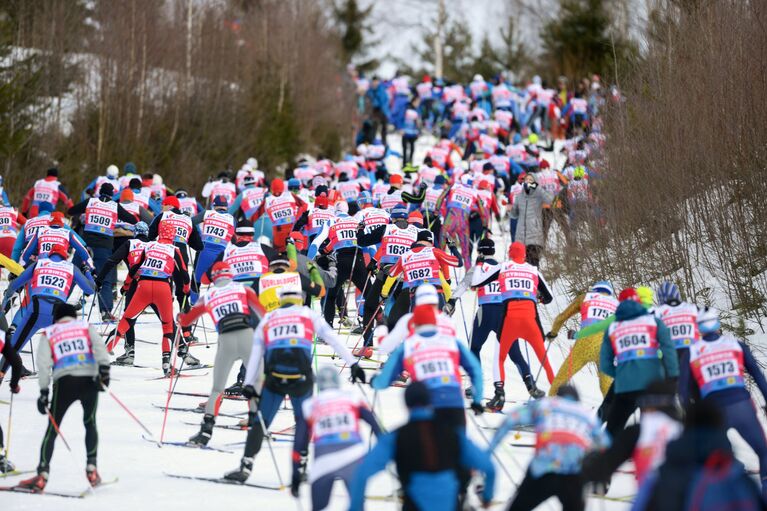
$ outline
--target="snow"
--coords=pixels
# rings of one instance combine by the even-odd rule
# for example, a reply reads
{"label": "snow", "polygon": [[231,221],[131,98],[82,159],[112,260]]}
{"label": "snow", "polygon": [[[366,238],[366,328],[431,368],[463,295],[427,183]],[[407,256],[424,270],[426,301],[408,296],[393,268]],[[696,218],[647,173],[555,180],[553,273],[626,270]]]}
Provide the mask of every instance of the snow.
{"label": "snow", "polygon": [[[210,446],[233,450],[232,454],[169,446],[160,448],[142,438],[142,431],[107,394],[101,394],[98,421],[100,436],[99,469],[105,481],[119,476],[118,484],[101,488],[83,500],[6,493],[2,494],[3,509],[21,511],[48,508],[59,511],[177,509],[189,511],[215,509],[263,509],[274,510],[311,509],[309,485],[302,485],[300,503],[291,497],[288,490],[272,491],[169,478],[164,473],[217,477],[238,466],[247,433],[216,428]],[[159,378],[161,329],[154,315],[146,314],[139,317],[136,338],[154,343],[136,342],[136,364],[154,367],[149,369],[113,367],[111,389],[159,439],[164,413],[152,404],[164,405],[170,381]],[[20,470],[32,470],[37,465],[40,444],[47,422],[36,410],[37,380],[24,380],[20,394],[14,396],[12,429],[7,427],[10,408],[0,404],[0,416],[10,448],[10,458]],[[85,455],[81,408],[74,404],[60,428],[75,453],[70,455],[59,438],[52,462],[48,489],[52,491],[79,492],[88,487],[84,475]],[[494,510],[504,509],[522,478],[532,452],[530,448],[516,448],[506,445],[514,439],[510,435],[496,453],[514,482],[498,467]],[[375,395],[368,385],[363,387],[367,399],[375,402],[375,412],[389,431],[407,420],[402,388],[390,388]],[[201,414],[173,411],[168,414],[165,436],[166,441],[184,441],[198,430]],[[265,444],[255,461],[250,483],[270,485],[280,484],[268,450]],[[594,369],[587,368],[573,378],[585,404],[596,409],[601,400]],[[454,315],[460,338],[465,342],[470,332],[476,304],[476,295],[467,292]],[[192,353],[206,363],[212,364],[216,350],[216,334],[210,331],[210,320],[206,320],[197,335],[204,344],[192,348]],[[555,301],[541,308],[542,321],[546,329],[569,301],[563,281],[553,282]],[[498,425],[503,415],[486,414],[480,417],[468,419],[468,435],[482,447],[493,433],[475,425]],[[507,409],[528,400],[528,393],[508,360]],[[176,391],[208,393],[212,382],[212,370],[204,369],[205,376],[182,378],[177,383]],[[367,495],[390,495],[400,485],[388,471],[369,481]],[[618,473],[612,480],[609,496],[622,497],[637,493],[632,475]],[[291,442],[272,443],[283,481],[289,484]],[[494,340],[492,334],[481,355],[485,372],[485,398],[492,396],[492,375],[490,370]],[[553,367],[559,368],[571,344],[562,333],[557,342],[549,345],[549,356]],[[626,510],[630,504],[591,498],[587,509]],[[737,453],[750,469],[757,466],[756,457],[739,439],[734,439]],[[348,499],[342,486],[336,485],[329,510],[348,509]],[[292,412],[284,408],[277,415],[271,429],[280,430],[292,425]],[[178,407],[195,407],[203,398],[173,395],[170,405]],[[225,400],[220,412],[232,414],[244,413],[247,409],[242,401]],[[398,505],[390,501],[367,501],[366,510],[398,510]],[[430,141],[421,138],[416,149],[416,162],[420,160]],[[507,237],[496,231],[499,253],[506,253]],[[538,509],[560,509],[559,503],[550,499]],[[0,400],[9,401],[9,391],[7,385],[0,388]],[[533,355],[529,361],[534,374],[538,374],[540,366]],[[350,348],[355,347],[358,337],[342,336]],[[13,477],[3,481],[0,476],[0,485],[16,483],[21,477]],[[532,433],[520,433],[520,441],[532,442]],[[319,365],[334,364],[329,357],[320,357]],[[236,419],[221,417],[218,424],[232,424]],[[539,387],[547,391],[548,385],[543,377],[538,380]],[[31,368],[30,354],[24,354],[25,365]],[[320,345],[319,353],[330,353],[328,346]],[[229,380],[233,383],[237,369],[235,365]],[[397,150],[396,137],[391,137],[393,149]],[[525,354],[532,351],[522,347]]]}

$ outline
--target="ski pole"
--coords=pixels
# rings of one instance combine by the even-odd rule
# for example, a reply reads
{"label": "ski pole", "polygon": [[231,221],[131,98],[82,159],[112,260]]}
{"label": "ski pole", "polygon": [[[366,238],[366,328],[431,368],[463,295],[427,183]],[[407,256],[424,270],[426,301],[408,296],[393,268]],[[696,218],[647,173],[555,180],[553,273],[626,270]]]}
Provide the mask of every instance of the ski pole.
{"label": "ski pole", "polygon": [[339,322],[338,333],[340,334],[341,327],[343,318],[347,311],[348,305],[348,293],[352,283],[356,261],[360,245],[356,244],[351,268],[347,284],[346,289],[343,295],[344,299],[344,305],[341,311],[339,318]]}
{"label": "ski pole", "polygon": [[259,404],[255,403],[256,410],[256,414],[259,420],[272,459],[278,479],[280,485],[280,489],[284,489],[285,487],[271,443],[271,438],[268,433],[266,428],[265,421],[261,412]]}
{"label": "ski pole", "polygon": [[59,437],[60,437],[68,451],[73,454],[73,452],[66,439],[60,430],[59,426],[55,420],[51,412],[49,407],[45,407],[46,412],[48,416],[50,422]]}
{"label": "ski pole", "polygon": [[[366,325],[365,330],[372,324],[379,310],[383,304],[383,302],[381,302],[376,309],[368,324]],[[355,344],[352,350],[356,349],[360,341],[364,338],[361,335]],[[344,362],[344,365],[340,368],[339,375],[347,366],[347,362]],[[358,357],[358,361],[363,360],[361,359],[365,357]]]}
{"label": "ski pole", "polygon": [[[500,466],[512,484],[519,488],[519,486],[514,480],[510,473],[506,467],[502,462],[497,454],[494,449],[490,451],[492,455]],[[473,412],[467,414],[477,430],[484,441],[490,446],[490,442],[487,437],[482,430],[482,429],[477,420],[474,416]]]}
{"label": "ski pole", "polygon": [[158,447],[161,447],[161,443],[155,439],[153,434],[151,432],[132,412],[112,391],[110,388],[101,383],[102,389],[130,416],[150,437],[153,440],[157,443]]}
{"label": "ski pole", "polygon": [[8,430],[4,452],[4,457],[5,469],[2,477],[7,477],[8,473],[8,468],[9,458],[8,460],[12,428],[12,416],[13,406],[14,394],[12,391],[10,397],[9,413],[7,430]]}
{"label": "ski pole", "polygon": [[[177,357],[178,352],[174,348],[181,331],[178,325],[176,332],[173,343],[171,344],[171,348],[174,352],[173,359],[170,367],[169,390],[166,402],[162,426],[161,430],[160,443],[163,441],[167,418],[169,409],[169,405],[171,398],[173,390],[173,372],[175,368],[175,364]],[[177,373],[177,379],[179,374],[181,373]],[[183,365],[183,359],[182,361],[182,367]]]}

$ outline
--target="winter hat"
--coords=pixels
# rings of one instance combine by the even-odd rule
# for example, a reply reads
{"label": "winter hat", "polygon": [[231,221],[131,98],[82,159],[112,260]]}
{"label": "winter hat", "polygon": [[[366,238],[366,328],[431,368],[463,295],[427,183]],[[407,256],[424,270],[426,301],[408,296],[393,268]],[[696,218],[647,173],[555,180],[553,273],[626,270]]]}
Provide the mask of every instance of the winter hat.
{"label": "winter hat", "polygon": [[54,167],[47,169],[46,175],[49,177],[58,177],[59,173],[59,169],[55,167]]}
{"label": "winter hat", "polygon": [[307,237],[301,233],[297,231],[293,231],[290,235],[290,239],[292,239],[297,250],[302,251],[307,248]]}
{"label": "winter hat", "polygon": [[668,281],[664,281],[658,288],[656,292],[656,297],[659,304],[664,304],[675,305],[681,303],[681,294],[677,285]]}
{"label": "winter hat", "polygon": [[550,163],[545,159],[541,159],[539,166],[541,170],[550,168]]}
{"label": "winter hat", "polygon": [[51,216],[50,225],[55,226],[64,226],[65,224],[65,218],[63,213],[58,211],[51,213]]}
{"label": "winter hat", "polygon": [[394,174],[390,176],[389,180],[389,184],[392,185],[402,185],[403,183],[403,176],[402,176],[398,174]]}
{"label": "winter hat", "polygon": [[599,293],[603,293],[607,294],[611,296],[614,295],[614,289],[612,285],[607,281],[599,281],[591,286],[590,291]]}
{"label": "winter hat", "polygon": [[148,230],[149,230],[148,226],[145,222],[141,221],[138,221],[134,226],[134,232],[135,236],[148,236]]}
{"label": "winter hat", "polygon": [[654,300],[654,295],[653,290],[646,286],[640,286],[635,289],[639,298],[639,302],[645,307],[649,309],[654,305],[653,298]]}
{"label": "winter hat", "polygon": [[288,189],[292,191],[295,190],[299,190],[301,186],[301,183],[299,179],[295,178],[290,178],[287,183]]}
{"label": "winter hat", "polygon": [[434,184],[437,185],[442,185],[446,183],[445,175],[439,174],[434,178]]}
{"label": "winter hat", "polygon": [[639,303],[640,300],[638,294],[634,288],[624,288],[620,293],[618,297],[619,302],[630,301],[634,301]]}
{"label": "winter hat", "polygon": [[188,194],[186,190],[182,189],[177,189],[174,195],[179,199],[182,199],[188,197]]}
{"label": "winter hat", "polygon": [[357,199],[357,204],[361,207],[368,204],[372,204],[372,196],[370,192],[368,191],[362,191],[359,195]]}
{"label": "winter hat", "polygon": [[227,279],[232,280],[234,275],[231,267],[228,262],[222,261],[218,261],[212,266],[211,271],[211,279],[214,283],[221,279]]}
{"label": "winter hat", "polygon": [[712,307],[706,307],[698,310],[697,321],[699,330],[701,334],[714,333],[721,329],[721,323],[719,317],[718,311]]}
{"label": "winter hat", "polygon": [[678,420],[679,418],[679,409],[677,405],[676,390],[676,384],[667,380],[658,379],[649,384],[642,395],[637,398],[637,403],[640,408],[655,408]]}
{"label": "winter hat", "polygon": [[48,202],[43,202],[38,205],[38,212],[41,213],[49,213],[53,211],[54,209],[54,205]]}
{"label": "winter hat", "polygon": [[276,178],[271,181],[270,188],[272,195],[279,195],[283,193],[285,188],[285,184],[283,180],[279,178]]}
{"label": "winter hat", "polygon": [[408,409],[431,407],[431,396],[429,390],[423,382],[418,381],[414,381],[405,389],[405,403]]}
{"label": "winter hat", "polygon": [[562,385],[557,391],[556,396],[560,397],[575,401],[579,401],[579,395],[576,388],[571,385]]}
{"label": "winter hat", "polygon": [[99,196],[102,197],[106,197],[111,198],[113,197],[115,193],[114,186],[110,183],[107,182],[102,184],[99,190]]}
{"label": "winter hat", "polygon": [[411,212],[408,216],[408,223],[411,224],[418,224],[423,225],[423,215],[418,210]]}
{"label": "winter hat", "polygon": [[483,173],[485,171],[492,171],[494,170],[494,166],[489,162],[487,162],[483,164],[482,169]]}
{"label": "winter hat", "polygon": [[422,230],[418,232],[416,242],[421,242],[425,241],[433,244],[434,241],[432,232],[428,230]]}
{"label": "winter hat", "polygon": [[509,248],[509,255],[510,259],[516,263],[521,264],[526,261],[526,249],[524,244],[520,242],[513,242]]}
{"label": "winter hat", "polygon": [[132,162],[127,162],[124,166],[123,170],[125,174],[136,174],[137,170],[137,169],[136,165]]}
{"label": "winter hat", "polygon": [[436,312],[434,306],[428,303],[416,305],[413,309],[411,320],[412,324],[417,332],[422,327],[434,327],[436,324]]}
{"label": "winter hat", "polygon": [[416,288],[415,297],[415,306],[424,305],[439,305],[439,298],[437,288],[431,284],[421,284]]}
{"label": "winter hat", "polygon": [[478,246],[478,252],[483,255],[490,256],[495,254],[495,245],[493,240],[488,237],[480,239]]}
{"label": "winter hat", "polygon": [[389,217],[393,220],[398,219],[408,219],[408,212],[406,207],[402,204],[396,204],[392,209]]}
{"label": "winter hat", "polygon": [[62,244],[57,244],[52,246],[51,250],[49,252],[49,257],[53,255],[59,255],[62,259],[66,260],[68,257],[68,253],[66,247]]}
{"label": "winter hat", "polygon": [[140,179],[138,178],[132,178],[129,182],[129,188],[132,189],[140,190],[142,187],[142,183]]}
{"label": "winter hat", "polygon": [[217,195],[213,200],[213,204],[212,202],[213,209],[222,208],[226,208],[228,207],[228,203],[227,198],[221,195]]}
{"label": "winter hat", "polygon": [[252,222],[247,220],[243,220],[237,223],[235,230],[235,234],[238,236],[254,236],[254,228]]}
{"label": "winter hat", "polygon": [[326,209],[328,206],[328,198],[326,194],[323,193],[321,194],[315,198],[315,206],[321,209]]}
{"label": "winter hat", "polygon": [[106,170],[106,176],[110,179],[116,179],[119,175],[119,170],[117,166],[115,165],[109,165]]}
{"label": "winter hat", "polygon": [[162,206],[172,206],[170,207],[174,209],[178,209],[180,208],[180,204],[178,198],[174,196],[167,196],[162,202]]}
{"label": "winter hat", "polygon": [[132,190],[128,188],[125,188],[121,193],[119,198],[121,202],[132,202],[134,199],[134,194]]}
{"label": "winter hat", "polygon": [[64,302],[59,302],[54,308],[53,313],[53,317],[54,321],[58,321],[63,318],[77,318],[77,312],[74,306],[68,303]]}

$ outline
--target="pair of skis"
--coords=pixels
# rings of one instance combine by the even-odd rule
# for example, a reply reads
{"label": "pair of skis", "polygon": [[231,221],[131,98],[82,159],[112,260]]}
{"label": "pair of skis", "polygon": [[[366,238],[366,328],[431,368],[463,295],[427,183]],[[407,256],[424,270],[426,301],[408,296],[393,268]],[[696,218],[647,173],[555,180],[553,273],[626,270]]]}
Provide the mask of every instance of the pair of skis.
{"label": "pair of skis", "polygon": [[[108,481],[103,481],[95,487],[89,487],[81,492],[79,493],[71,493],[45,490],[39,491],[32,489],[20,487],[16,485],[12,486],[0,486],[0,492],[11,492],[32,495],[51,496],[75,499],[83,499],[90,495],[94,494],[94,490],[117,483],[119,479],[116,478]],[[19,474],[11,474],[15,476]]]}

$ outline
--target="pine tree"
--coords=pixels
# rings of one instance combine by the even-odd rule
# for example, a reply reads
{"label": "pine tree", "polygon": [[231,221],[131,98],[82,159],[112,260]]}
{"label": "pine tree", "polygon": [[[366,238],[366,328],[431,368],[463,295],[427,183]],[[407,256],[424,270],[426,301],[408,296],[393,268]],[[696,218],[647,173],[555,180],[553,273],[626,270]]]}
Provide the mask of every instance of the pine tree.
{"label": "pine tree", "polygon": [[354,63],[358,69],[363,71],[377,67],[379,63],[374,59],[365,59],[368,49],[375,44],[366,38],[372,31],[367,21],[371,14],[374,6],[373,2],[365,8],[361,8],[356,0],[343,0],[341,5],[334,5],[334,15],[341,32],[342,60],[346,63]]}

